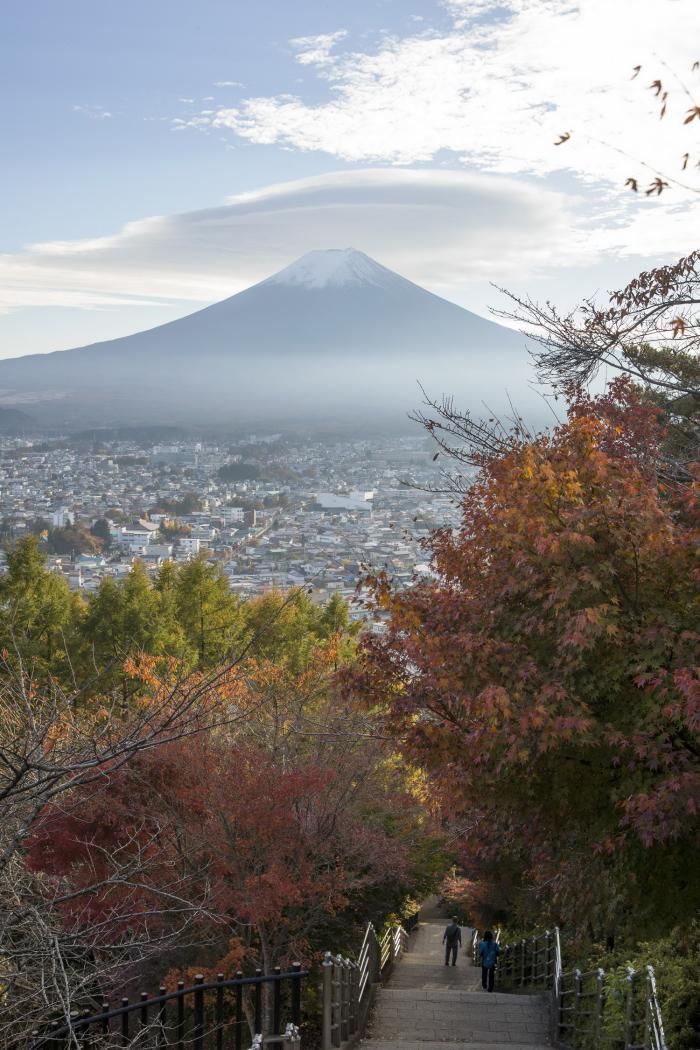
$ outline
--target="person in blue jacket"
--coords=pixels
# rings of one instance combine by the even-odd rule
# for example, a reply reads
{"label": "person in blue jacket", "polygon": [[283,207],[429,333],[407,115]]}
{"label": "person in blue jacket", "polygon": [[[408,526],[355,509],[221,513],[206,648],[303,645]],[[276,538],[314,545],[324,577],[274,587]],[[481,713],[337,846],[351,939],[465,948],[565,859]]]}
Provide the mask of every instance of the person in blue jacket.
{"label": "person in blue jacket", "polygon": [[482,939],[479,943],[478,948],[481,959],[482,971],[482,988],[493,993],[494,985],[495,969],[497,958],[500,952],[500,947],[493,937],[493,932],[486,930]]}

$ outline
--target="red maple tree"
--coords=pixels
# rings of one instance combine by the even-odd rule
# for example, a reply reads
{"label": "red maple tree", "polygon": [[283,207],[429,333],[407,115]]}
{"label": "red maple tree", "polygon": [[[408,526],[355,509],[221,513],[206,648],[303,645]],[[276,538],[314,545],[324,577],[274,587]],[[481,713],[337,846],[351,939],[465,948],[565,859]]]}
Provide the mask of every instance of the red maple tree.
{"label": "red maple tree", "polygon": [[428,542],[436,577],[417,579],[409,590],[396,588],[384,573],[368,579],[378,605],[388,615],[387,631],[365,637],[360,670],[351,673],[351,689],[369,698],[412,759],[429,769],[446,807],[464,822],[466,854],[491,853],[504,868],[510,855],[524,882],[547,882],[547,905],[564,879],[585,911],[586,895],[574,872],[624,848],[628,859],[640,846],[665,849],[670,859],[677,842],[698,842],[700,794],[700,723],[697,483],[680,486],[660,481],[662,429],[657,410],[624,378],[601,397],[576,396],[567,421],[551,434],[529,439],[516,435],[497,452],[481,454],[479,479],[464,495],[460,528],[439,530]]}

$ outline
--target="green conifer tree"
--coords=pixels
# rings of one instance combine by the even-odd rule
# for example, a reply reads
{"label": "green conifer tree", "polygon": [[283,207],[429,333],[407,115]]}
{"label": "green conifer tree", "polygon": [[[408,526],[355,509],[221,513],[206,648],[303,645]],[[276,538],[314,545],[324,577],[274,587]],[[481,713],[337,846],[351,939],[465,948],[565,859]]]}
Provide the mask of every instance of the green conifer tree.
{"label": "green conifer tree", "polygon": [[68,656],[67,651],[74,624],[80,614],[80,600],[72,596],[64,576],[48,570],[35,536],[27,536],[7,552],[7,574],[0,579],[0,648],[7,653],[7,659],[12,662],[20,661],[35,673],[38,669],[58,675],[67,671]]}
{"label": "green conifer tree", "polygon": [[183,565],[179,570],[175,591],[175,599],[178,621],[184,631],[187,642],[196,653],[199,665],[205,667],[230,659],[242,637],[243,625],[243,613],[241,601],[232,594],[220,566],[208,564],[204,554]]}

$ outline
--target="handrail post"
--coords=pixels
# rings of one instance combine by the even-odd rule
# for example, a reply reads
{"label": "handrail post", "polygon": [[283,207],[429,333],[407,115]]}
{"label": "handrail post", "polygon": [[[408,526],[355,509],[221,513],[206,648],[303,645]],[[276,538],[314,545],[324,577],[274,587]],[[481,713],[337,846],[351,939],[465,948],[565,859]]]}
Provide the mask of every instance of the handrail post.
{"label": "handrail post", "polygon": [[300,1050],[301,1043],[299,1026],[291,1022],[287,1024],[282,1043],[283,1050]]}
{"label": "handrail post", "polygon": [[330,951],[327,951],[324,956],[322,967],[323,980],[322,993],[322,1050],[332,1050],[332,1017],[333,1011],[332,1007],[333,985],[333,960]]}
{"label": "handrail post", "polygon": [[605,972],[602,968],[598,968],[596,975],[596,1002],[595,1025],[595,1043],[596,1047],[600,1045],[604,1018],[605,994],[604,984]]}
{"label": "handrail post", "polygon": [[204,975],[196,975],[194,979],[195,986],[194,999],[193,1034],[192,1042],[194,1050],[203,1050],[204,1030],[204,993],[200,987],[204,982]]}
{"label": "handrail post", "polygon": [[381,949],[378,937],[372,924],[372,936],[371,940],[372,952],[372,980],[375,984],[381,980]]}
{"label": "handrail post", "polygon": [[333,1019],[332,1024],[332,1041],[335,1048],[340,1047],[342,1040],[341,1032],[342,1022],[342,957],[339,955],[334,958],[333,979],[332,1015]]}
{"label": "handrail post", "polygon": [[349,984],[349,960],[345,958],[341,958],[340,968],[341,984],[340,990],[341,994],[340,1027],[340,1039],[341,1045],[346,1042],[349,1036],[349,1009],[350,1005]]}
{"label": "handrail post", "polygon": [[648,964],[646,968],[647,998],[650,1016],[650,1028],[649,1032],[650,1046],[655,1050],[667,1050],[662,1016],[659,1008],[654,967]]}
{"label": "handrail post", "polygon": [[291,1009],[292,1023],[298,1030],[301,1023],[301,979],[300,974],[302,967],[300,962],[294,962],[292,965],[292,973],[298,976],[292,977],[291,986]]}
{"label": "handrail post", "polygon": [[627,996],[625,1022],[624,1043],[624,1050],[630,1050],[633,1044],[634,1012],[634,995],[633,984],[635,972],[631,967],[627,967]]}
{"label": "handrail post", "polygon": [[554,1040],[556,1044],[564,1028],[564,1007],[563,980],[559,980],[557,987],[556,997],[553,996],[556,1014],[556,1027],[554,1033]]}
{"label": "handrail post", "polygon": [[[262,994],[263,987],[261,982],[257,982],[254,986],[254,1035],[264,1036],[263,1027]],[[259,978],[264,974],[261,968],[256,968],[255,972],[255,976]]]}
{"label": "handrail post", "polygon": [[350,1026],[349,1024],[350,1035],[356,1034],[359,1024],[359,970],[356,964],[352,964],[350,971]]}
{"label": "handrail post", "polygon": [[573,1032],[574,1036],[578,1035],[582,990],[582,974],[580,970],[576,968],[574,980],[574,1000],[572,1020]]}

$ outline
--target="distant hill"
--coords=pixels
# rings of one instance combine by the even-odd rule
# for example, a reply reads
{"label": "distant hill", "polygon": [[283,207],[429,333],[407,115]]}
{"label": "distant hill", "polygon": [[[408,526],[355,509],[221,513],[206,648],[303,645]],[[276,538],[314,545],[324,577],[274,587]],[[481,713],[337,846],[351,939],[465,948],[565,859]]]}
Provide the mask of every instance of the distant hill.
{"label": "distant hill", "polygon": [[0,406],[0,432],[7,433],[19,432],[24,430],[36,428],[36,422],[30,415],[18,409]]}
{"label": "distant hill", "polygon": [[43,418],[79,427],[265,420],[357,420],[384,412],[400,417],[420,402],[419,379],[434,392],[449,391],[478,403],[519,382],[525,388],[528,360],[522,336],[480,317],[417,286],[356,250],[312,251],[278,273],[243,292],[183,318],[134,335],[66,351],[0,361],[0,387],[40,406]]}

